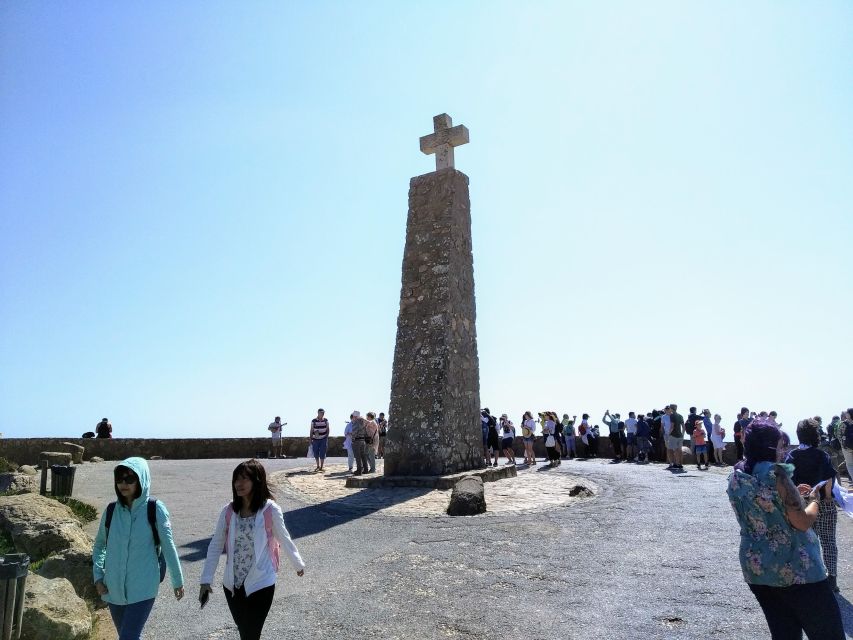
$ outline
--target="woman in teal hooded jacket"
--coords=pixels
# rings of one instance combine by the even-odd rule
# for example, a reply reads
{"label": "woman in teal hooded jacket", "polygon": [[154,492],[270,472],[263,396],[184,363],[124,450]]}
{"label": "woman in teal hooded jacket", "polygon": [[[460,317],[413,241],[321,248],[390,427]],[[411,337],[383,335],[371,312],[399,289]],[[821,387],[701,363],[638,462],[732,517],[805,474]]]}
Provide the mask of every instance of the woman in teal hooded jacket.
{"label": "woman in teal hooded jacket", "polygon": [[93,549],[93,570],[95,587],[102,599],[107,603],[118,634],[118,640],[139,640],[144,626],[152,609],[161,579],[160,554],[164,557],[176,599],[180,600],[184,595],[182,570],[173,539],[169,514],[164,504],[158,500],[154,501],[153,514],[156,520],[156,529],[159,539],[159,548],[155,545],[154,532],[149,517],[150,472],[146,461],[138,457],[132,457],[125,460],[114,469],[115,489],[118,500],[103,512]]}

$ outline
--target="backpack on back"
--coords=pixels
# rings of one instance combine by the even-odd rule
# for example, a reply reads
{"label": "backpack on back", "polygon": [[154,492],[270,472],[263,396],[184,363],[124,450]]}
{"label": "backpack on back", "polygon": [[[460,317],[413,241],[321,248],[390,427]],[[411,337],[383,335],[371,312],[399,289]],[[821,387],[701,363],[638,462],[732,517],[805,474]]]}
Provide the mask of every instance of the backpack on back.
{"label": "backpack on back", "polygon": [[[146,507],[147,511],[147,518],[151,529],[158,558],[158,562],[160,575],[160,582],[162,583],[165,577],[166,571],[166,562],[161,548],[159,535],[156,526],[156,498],[149,497]],[[116,505],[116,502],[112,502],[107,506],[105,522],[106,535],[108,540],[111,522]]]}

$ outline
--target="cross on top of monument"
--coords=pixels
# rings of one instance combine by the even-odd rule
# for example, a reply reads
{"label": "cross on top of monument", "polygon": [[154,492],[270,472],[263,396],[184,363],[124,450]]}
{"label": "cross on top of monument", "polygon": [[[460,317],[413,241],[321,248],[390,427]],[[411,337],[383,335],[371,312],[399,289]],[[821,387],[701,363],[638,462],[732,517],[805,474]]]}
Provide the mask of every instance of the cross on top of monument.
{"label": "cross on top of monument", "polygon": [[450,116],[446,114],[441,114],[434,117],[434,133],[424,136],[420,138],[420,150],[427,155],[435,153],[436,157],[436,170],[455,167],[454,160],[454,147],[469,143],[469,131],[463,124],[452,128],[452,121]]}

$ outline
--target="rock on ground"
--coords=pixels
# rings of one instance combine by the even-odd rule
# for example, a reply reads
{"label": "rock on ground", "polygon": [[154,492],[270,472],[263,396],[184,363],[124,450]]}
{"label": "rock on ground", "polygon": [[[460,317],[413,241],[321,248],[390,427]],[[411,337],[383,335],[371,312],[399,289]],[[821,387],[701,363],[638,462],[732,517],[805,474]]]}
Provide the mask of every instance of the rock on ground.
{"label": "rock on ground", "polygon": [[89,637],[92,629],[92,619],[86,604],[75,592],[70,582],[65,578],[47,579],[34,574],[29,574],[26,584],[22,628],[22,640],[83,640]]}
{"label": "rock on ground", "polygon": [[18,472],[4,473],[0,475],[0,493],[16,494],[27,493],[34,493],[38,492],[38,487],[35,476],[26,473]]}
{"label": "rock on ground", "polygon": [[36,494],[23,494],[14,496],[0,496],[0,528],[9,532],[16,547],[19,551],[29,554],[34,561],[65,550],[77,550],[83,552],[91,552],[93,542],[71,510],[66,506],[52,499]]}
{"label": "rock on ground", "polygon": [[70,549],[46,559],[37,571],[40,576],[47,579],[60,578],[65,578],[70,581],[76,593],[79,597],[93,601],[98,601],[99,597],[93,583],[91,548],[87,550]]}
{"label": "rock on ground", "polygon": [[82,464],[85,450],[83,446],[68,442],[64,442],[62,443],[71,454],[72,458],[72,462],[75,464]]}
{"label": "rock on ground", "polygon": [[99,456],[92,456],[89,460],[89,462],[93,463],[97,463],[104,462],[104,458],[103,458]]}
{"label": "rock on ground", "polygon": [[33,476],[37,475],[38,472],[36,468],[30,465],[21,465],[18,470],[18,472]]}
{"label": "rock on ground", "polygon": [[486,503],[484,493],[484,486],[481,478],[472,476],[473,477],[466,477],[457,482],[452,491],[451,496],[450,503],[447,510],[448,515],[454,516],[475,515],[486,512]]}

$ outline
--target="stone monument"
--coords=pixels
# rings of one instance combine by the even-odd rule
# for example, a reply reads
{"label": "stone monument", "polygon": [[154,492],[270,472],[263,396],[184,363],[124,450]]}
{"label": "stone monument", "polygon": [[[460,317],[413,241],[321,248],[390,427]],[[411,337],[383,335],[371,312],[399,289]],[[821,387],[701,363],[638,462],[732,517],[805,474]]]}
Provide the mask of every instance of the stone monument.
{"label": "stone monument", "polygon": [[484,467],[480,410],[470,205],[467,176],[454,168],[454,148],[469,141],[468,131],[463,125],[453,127],[450,116],[442,114],[434,118],[434,133],[420,138],[421,152],[436,155],[436,171],[411,178],[406,238],[402,269],[402,282],[389,411],[389,431],[385,447],[385,476],[445,475]]}

